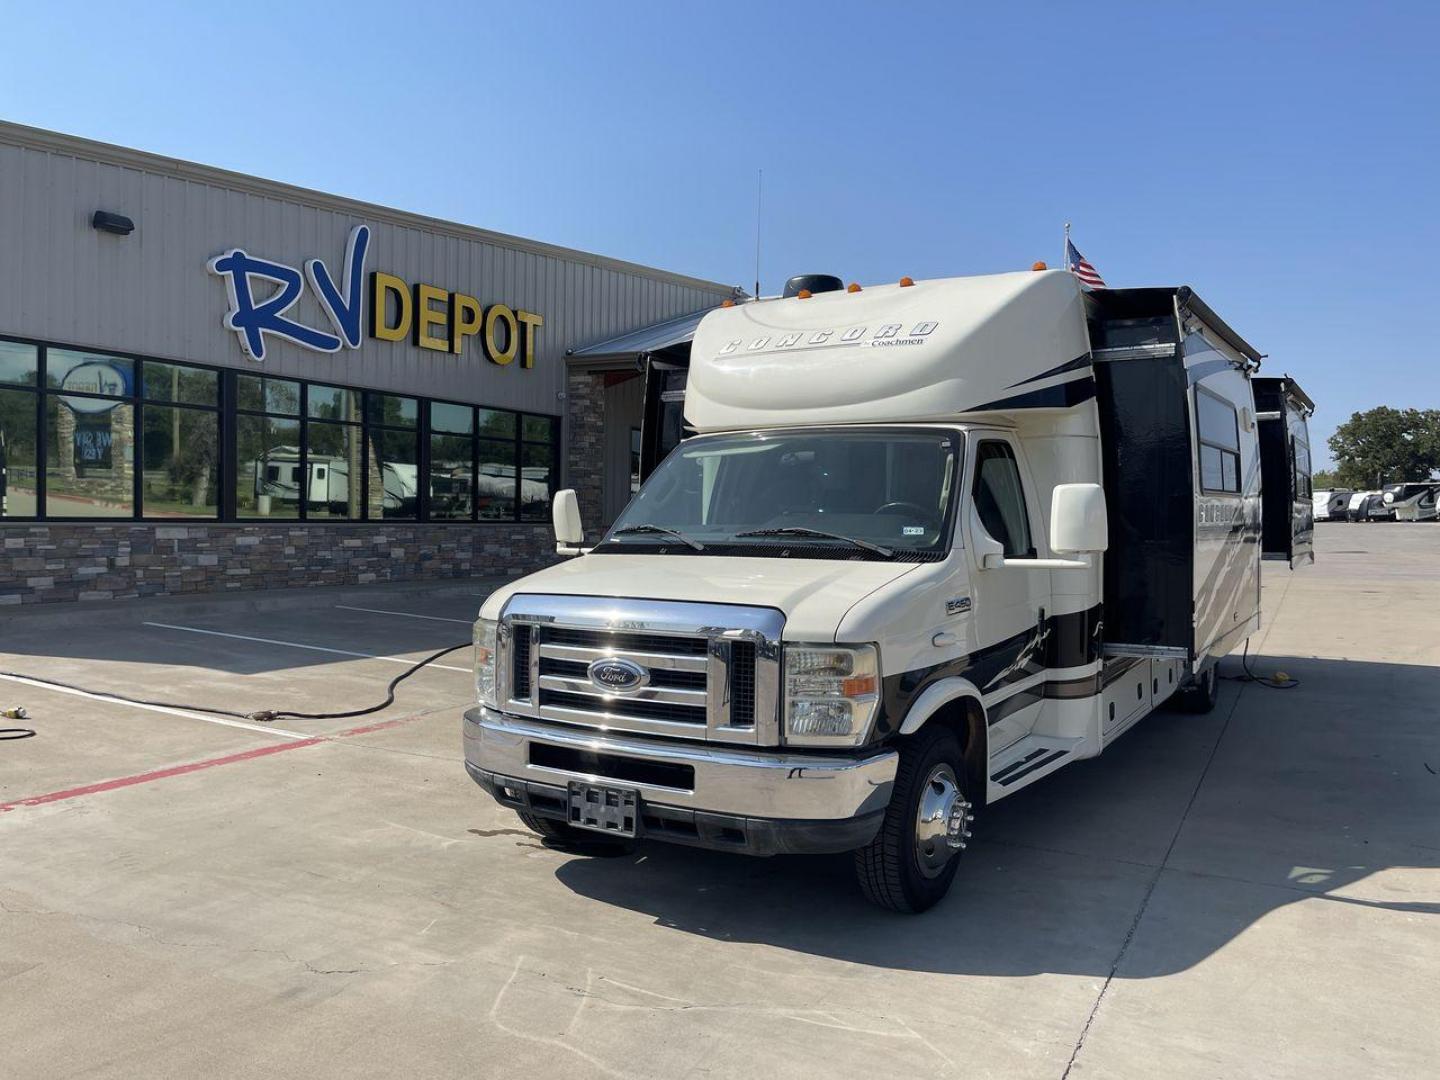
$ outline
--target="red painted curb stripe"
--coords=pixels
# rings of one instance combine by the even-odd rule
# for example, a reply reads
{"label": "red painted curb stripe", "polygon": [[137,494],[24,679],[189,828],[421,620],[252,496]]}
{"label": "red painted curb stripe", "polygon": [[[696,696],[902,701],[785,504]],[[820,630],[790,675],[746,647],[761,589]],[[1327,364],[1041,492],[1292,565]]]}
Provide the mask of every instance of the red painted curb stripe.
{"label": "red painted curb stripe", "polygon": [[205,760],[63,790],[0,804],[0,813],[19,807],[39,805],[140,784],[236,762],[258,758],[293,749],[314,745],[325,740],[321,736],[310,739],[266,746],[217,758]]}
{"label": "red painted curb stripe", "polygon": [[57,791],[0,804],[0,814],[20,807],[37,806],[87,795],[109,791],[199,771],[223,765],[260,758],[290,750],[311,746],[341,738],[365,734],[396,727],[423,717],[413,716],[388,720],[350,729],[329,735],[319,735],[306,739],[261,747],[224,756],[104,781],[88,785]]}

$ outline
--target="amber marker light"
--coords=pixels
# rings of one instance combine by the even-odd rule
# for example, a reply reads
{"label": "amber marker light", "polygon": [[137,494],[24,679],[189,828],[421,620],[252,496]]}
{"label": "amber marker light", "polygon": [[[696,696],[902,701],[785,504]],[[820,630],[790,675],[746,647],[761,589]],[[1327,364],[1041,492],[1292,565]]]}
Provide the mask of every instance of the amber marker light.
{"label": "amber marker light", "polygon": [[720,306],[723,308],[730,308],[735,306],[735,301],[732,299],[725,299]]}
{"label": "amber marker light", "polygon": [[1032,271],[1044,271],[1048,269],[1047,264],[1043,261],[1035,261],[1031,267]]}
{"label": "amber marker light", "polygon": [[797,298],[803,300],[811,297],[811,292],[807,289],[800,289],[797,294]]}
{"label": "amber marker light", "polygon": [[915,284],[914,280],[908,276],[903,276],[899,282],[899,287],[910,287]]}

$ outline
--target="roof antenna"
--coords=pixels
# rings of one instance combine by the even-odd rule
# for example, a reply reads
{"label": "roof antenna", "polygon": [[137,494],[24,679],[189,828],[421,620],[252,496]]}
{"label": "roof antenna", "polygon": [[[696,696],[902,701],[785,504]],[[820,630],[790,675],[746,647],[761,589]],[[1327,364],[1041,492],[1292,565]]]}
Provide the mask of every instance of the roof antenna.
{"label": "roof antenna", "polygon": [[757,206],[755,256],[755,286],[754,297],[758,300],[760,296],[761,236],[761,217],[763,201],[763,168],[757,171]]}

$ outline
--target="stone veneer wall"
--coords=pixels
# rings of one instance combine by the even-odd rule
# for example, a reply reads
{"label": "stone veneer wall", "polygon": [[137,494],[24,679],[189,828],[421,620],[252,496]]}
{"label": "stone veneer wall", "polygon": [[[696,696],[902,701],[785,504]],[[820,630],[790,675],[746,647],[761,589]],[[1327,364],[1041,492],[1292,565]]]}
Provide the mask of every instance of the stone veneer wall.
{"label": "stone veneer wall", "polygon": [[311,524],[162,524],[158,523],[50,524],[0,526],[0,606],[7,605],[327,585],[352,585],[383,581],[515,577],[556,561],[551,525],[486,525],[419,523]]}
{"label": "stone veneer wall", "polygon": [[587,541],[596,542],[602,530],[602,517],[604,510],[604,447],[605,403],[603,374],[571,370],[567,377],[568,446],[566,452],[569,476],[565,485],[576,490]]}

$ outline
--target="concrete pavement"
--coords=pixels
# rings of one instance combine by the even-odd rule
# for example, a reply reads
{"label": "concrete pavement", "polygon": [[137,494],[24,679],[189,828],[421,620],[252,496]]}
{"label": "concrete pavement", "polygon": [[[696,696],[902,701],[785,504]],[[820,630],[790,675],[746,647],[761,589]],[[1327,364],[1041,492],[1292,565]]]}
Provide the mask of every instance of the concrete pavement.
{"label": "concrete pavement", "polygon": [[[0,803],[97,788],[0,813],[0,1075],[7,1077],[680,1077],[684,1076],[1417,1077],[1440,1069],[1440,725],[1440,529],[1427,525],[1321,525],[1319,563],[1294,573],[1266,568],[1266,628],[1252,648],[1252,668],[1300,678],[1295,691],[1227,680],[1213,715],[1156,714],[1096,761],[1076,765],[989,810],[952,896],[925,917],[897,918],[863,904],[844,858],[752,860],[655,845],[612,859],[550,850],[474,788],[459,763],[457,714],[471,692],[465,651],[405,683],[396,706],[363,720],[283,720],[283,735],[0,682],[0,701],[24,701],[40,736],[0,746]],[[404,661],[467,638],[475,587],[214,607],[136,604],[96,619],[4,617],[0,668],[240,711],[279,703],[328,712],[373,700]]]}

